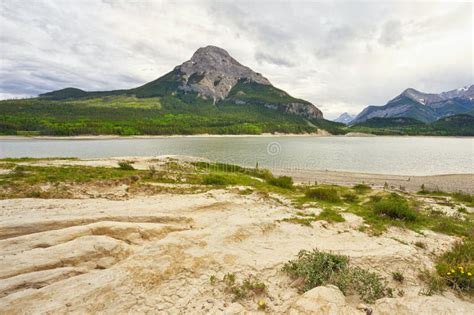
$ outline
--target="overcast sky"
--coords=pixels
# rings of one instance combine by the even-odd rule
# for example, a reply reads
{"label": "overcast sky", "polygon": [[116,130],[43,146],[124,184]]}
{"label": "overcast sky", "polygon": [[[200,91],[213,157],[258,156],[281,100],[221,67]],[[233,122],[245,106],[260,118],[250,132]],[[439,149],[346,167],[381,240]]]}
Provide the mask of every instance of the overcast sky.
{"label": "overcast sky", "polygon": [[322,110],[327,118],[332,118],[345,111],[356,113],[369,104],[382,105],[408,87],[427,92],[439,92],[474,84],[473,18],[474,10],[472,2],[376,1],[247,1],[180,1],[84,0],[24,1],[0,0],[0,98],[35,96],[40,93],[71,86],[87,90],[102,90],[134,87],[157,78],[188,59],[198,47],[215,45],[226,49],[235,59],[267,77],[274,85],[287,91],[292,95],[312,102]]}

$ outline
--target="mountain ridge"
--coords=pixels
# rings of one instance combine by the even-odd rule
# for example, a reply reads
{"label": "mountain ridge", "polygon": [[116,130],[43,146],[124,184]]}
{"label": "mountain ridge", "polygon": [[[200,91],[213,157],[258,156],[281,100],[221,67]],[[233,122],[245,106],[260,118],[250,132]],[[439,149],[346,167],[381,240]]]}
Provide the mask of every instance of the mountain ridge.
{"label": "mountain ridge", "polygon": [[[273,86],[267,78],[238,62],[224,49],[214,46],[206,46],[200,48],[192,55],[191,59],[182,63],[166,74],[152,81],[138,87],[126,90],[120,90],[88,92],[75,88],[68,88],[41,94],[39,97],[57,100],[69,98],[76,98],[112,95],[127,95],[141,98],[160,97],[170,94],[185,99],[191,94],[206,100],[211,100],[214,104],[224,101],[231,101],[238,105],[251,102],[273,109],[278,109],[291,114],[301,115],[306,118],[313,119],[323,118],[323,113],[313,104],[305,100],[294,98],[284,91]],[[250,99],[247,94],[256,90],[272,96],[271,102],[264,98],[254,97]],[[235,88],[240,89],[235,92]],[[231,93],[232,97],[228,98]]]}
{"label": "mountain ridge", "polygon": [[385,104],[381,106],[371,105],[365,108],[351,121],[351,125],[359,124],[369,119],[378,117],[379,118],[404,117],[416,119],[425,123],[430,123],[445,117],[461,114],[470,111],[474,109],[474,85],[458,89],[440,93],[438,94],[421,92],[412,88],[405,89],[402,93]]}

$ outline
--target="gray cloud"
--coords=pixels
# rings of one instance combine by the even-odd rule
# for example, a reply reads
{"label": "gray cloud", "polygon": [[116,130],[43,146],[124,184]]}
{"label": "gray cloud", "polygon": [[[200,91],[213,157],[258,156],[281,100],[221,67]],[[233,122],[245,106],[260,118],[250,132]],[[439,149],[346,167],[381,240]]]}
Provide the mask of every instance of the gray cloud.
{"label": "gray cloud", "polygon": [[327,117],[333,117],[344,111],[356,113],[368,104],[383,104],[409,86],[434,93],[473,83],[472,3],[380,2],[364,2],[330,1],[324,2],[238,1],[128,1],[124,0],[82,1],[26,1],[2,0],[0,4],[0,98],[32,96],[52,90],[72,86],[87,90],[99,90],[129,88],[155,79],[189,58],[197,48],[207,45],[216,45],[227,49],[234,58],[266,76],[273,84],[297,97],[304,98],[322,107]]}
{"label": "gray cloud", "polygon": [[390,20],[392,21],[388,21],[383,25],[380,37],[379,36],[379,41],[382,45],[387,46],[392,46],[402,41],[403,37],[402,30],[402,26],[400,21]]}
{"label": "gray cloud", "polygon": [[266,53],[261,52],[257,52],[255,55],[255,59],[260,63],[265,62],[279,66],[290,67],[294,67],[295,63],[282,57],[268,54]]}

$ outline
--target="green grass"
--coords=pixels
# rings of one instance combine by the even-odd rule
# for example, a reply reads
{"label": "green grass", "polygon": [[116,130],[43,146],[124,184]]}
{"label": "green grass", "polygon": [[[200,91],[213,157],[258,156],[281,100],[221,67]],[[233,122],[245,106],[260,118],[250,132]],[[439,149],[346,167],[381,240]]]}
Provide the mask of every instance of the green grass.
{"label": "green grass", "polygon": [[429,295],[442,292],[447,287],[454,289],[457,293],[472,295],[474,294],[474,237],[470,236],[454,244],[452,248],[436,258],[436,273],[431,273],[427,271],[421,272],[420,277],[427,283],[427,287],[425,290],[425,294]]}
{"label": "green grass", "polygon": [[352,187],[354,191],[358,194],[365,194],[371,191],[372,189],[369,185],[363,184],[357,184]]}
{"label": "green grass", "polygon": [[362,228],[373,234],[378,235],[384,232],[390,226],[396,226],[402,228],[407,228],[419,232],[424,229],[427,229],[444,234],[467,237],[474,234],[474,226],[473,222],[474,218],[473,214],[463,214],[463,217],[449,216],[439,212],[423,208],[420,203],[410,198],[408,199],[400,195],[388,194],[379,194],[370,196],[370,201],[362,204],[351,204],[346,210],[362,217],[369,228]]}
{"label": "green grass", "polygon": [[0,182],[7,183],[5,182],[31,184],[69,182],[78,182],[78,183],[96,180],[117,179],[125,178],[137,174],[141,174],[145,171],[129,170],[124,170],[117,168],[96,167],[78,166],[63,166],[59,167],[51,166],[37,166],[24,165],[15,167],[14,172],[0,175]]}
{"label": "green grass", "polygon": [[351,267],[349,264],[349,257],[330,253],[321,252],[317,250],[309,251],[302,250],[298,254],[297,258],[288,262],[281,269],[293,279],[303,279],[299,289],[304,292],[318,286],[331,284],[337,286],[344,294],[357,293],[364,302],[371,303],[378,299],[387,295],[390,291],[383,278],[376,274],[367,270],[357,267]]}
{"label": "green grass", "polygon": [[409,204],[408,201],[396,194],[393,194],[388,197],[373,203],[374,213],[380,215],[386,216],[392,219],[407,221],[412,222],[417,220],[418,214]]}
{"label": "green grass", "polygon": [[318,220],[324,220],[330,222],[344,222],[345,220],[338,212],[330,208],[325,208],[317,217]]}
{"label": "green grass", "polygon": [[471,206],[474,206],[474,196],[472,195],[461,192],[457,192],[452,194],[453,199],[457,201],[465,203]]}
{"label": "green grass", "polygon": [[208,174],[203,177],[202,182],[205,185],[211,185],[224,186],[233,184],[237,183],[230,176],[226,175],[212,174]]}
{"label": "green grass", "polygon": [[[214,286],[219,287],[226,293],[231,293],[233,297],[233,302],[240,300],[250,298],[259,297],[267,295],[267,286],[264,282],[260,281],[257,277],[250,275],[246,277],[241,281],[240,281],[235,273],[226,273],[221,281],[218,280],[217,276],[213,275],[210,278],[210,283]],[[261,308],[263,306],[257,305]]]}
{"label": "green grass", "polygon": [[308,188],[305,193],[305,196],[310,199],[314,199],[322,201],[328,201],[326,202],[336,203],[341,201],[338,190],[336,188],[328,187],[317,187],[313,188]]}
{"label": "green grass", "polygon": [[22,157],[18,158],[4,158],[0,159],[0,162],[13,162],[17,163],[22,162],[30,162],[43,161],[62,160],[79,160],[78,158],[74,157],[49,157],[39,158],[25,157]]}
{"label": "green grass", "polygon": [[293,180],[291,177],[287,176],[280,176],[278,177],[274,177],[270,178],[267,180],[268,184],[279,187],[289,189],[293,189]]}
{"label": "green grass", "polygon": [[325,208],[321,213],[317,215],[313,213],[308,213],[300,211],[295,214],[297,215],[292,217],[283,219],[282,221],[287,222],[298,224],[306,226],[312,226],[312,222],[323,220],[330,223],[343,222],[346,220],[338,212],[331,208]]}

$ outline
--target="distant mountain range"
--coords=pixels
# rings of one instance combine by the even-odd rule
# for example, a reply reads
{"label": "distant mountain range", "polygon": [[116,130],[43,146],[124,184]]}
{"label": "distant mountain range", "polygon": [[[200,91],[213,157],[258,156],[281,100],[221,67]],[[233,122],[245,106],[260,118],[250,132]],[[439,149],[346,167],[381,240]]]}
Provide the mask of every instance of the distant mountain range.
{"label": "distant mountain range", "polygon": [[430,123],[446,117],[462,114],[468,114],[474,112],[474,85],[437,94],[428,93],[424,93],[411,88],[405,90],[400,95],[389,101],[386,105],[380,106],[368,106],[349,123],[351,125],[356,125],[374,118],[394,118],[399,117],[412,118],[425,123]]}

